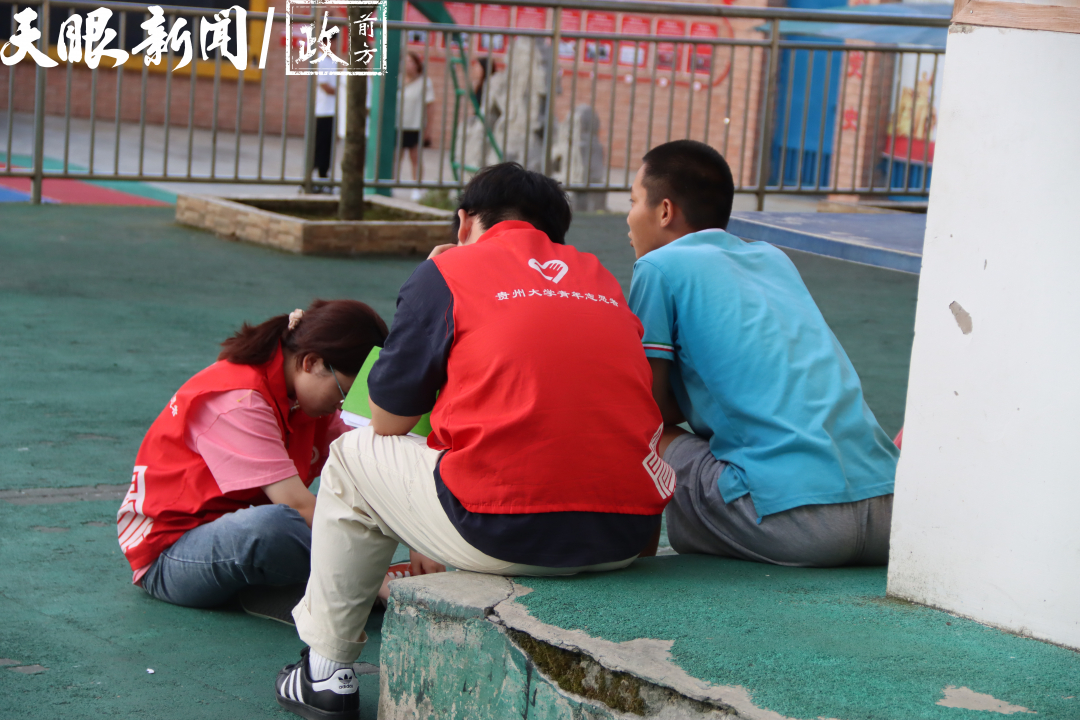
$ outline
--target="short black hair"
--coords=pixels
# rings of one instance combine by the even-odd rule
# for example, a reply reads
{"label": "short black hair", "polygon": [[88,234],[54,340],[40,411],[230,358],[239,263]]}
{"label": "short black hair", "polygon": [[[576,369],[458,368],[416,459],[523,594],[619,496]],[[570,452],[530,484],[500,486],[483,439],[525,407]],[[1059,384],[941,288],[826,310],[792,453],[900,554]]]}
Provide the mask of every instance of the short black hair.
{"label": "short black hair", "polygon": [[[558,182],[539,173],[527,170],[516,162],[506,162],[482,168],[466,185],[459,198],[458,208],[475,217],[486,230],[498,223],[509,220],[519,220],[527,222],[546,234],[551,241],[558,244],[565,244],[565,236],[572,219],[572,212],[568,197]],[[454,234],[458,231],[459,219],[455,213]]]}
{"label": "short black hair", "polygon": [[655,206],[666,198],[679,208],[694,231],[714,228],[726,229],[731,214],[734,192],[734,183],[730,168],[720,153],[708,145],[694,140],[677,140],[657,146],[645,154],[643,182],[649,206]]}

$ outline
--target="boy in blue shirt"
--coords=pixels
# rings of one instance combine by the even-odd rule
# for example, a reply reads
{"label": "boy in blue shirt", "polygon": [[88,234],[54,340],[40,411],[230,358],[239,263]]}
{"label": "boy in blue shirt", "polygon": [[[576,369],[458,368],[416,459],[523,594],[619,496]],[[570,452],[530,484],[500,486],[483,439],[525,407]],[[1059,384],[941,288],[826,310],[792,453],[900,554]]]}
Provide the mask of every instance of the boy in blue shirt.
{"label": "boy in blue shirt", "polygon": [[[748,243],[724,231],[730,217],[734,188],[731,171],[717,150],[696,141],[682,140],[661,145],[648,152],[633,184],[628,224],[636,258],[629,303],[644,325],[643,344],[653,370],[653,392],[666,424],[658,451],[677,472],[676,491],[666,512],[669,541],[679,553],[702,553],[791,566],[881,565],[887,563],[895,470],[899,453],[864,401],[860,380],[787,255],[765,242]],[[676,426],[685,420],[693,434]]]}

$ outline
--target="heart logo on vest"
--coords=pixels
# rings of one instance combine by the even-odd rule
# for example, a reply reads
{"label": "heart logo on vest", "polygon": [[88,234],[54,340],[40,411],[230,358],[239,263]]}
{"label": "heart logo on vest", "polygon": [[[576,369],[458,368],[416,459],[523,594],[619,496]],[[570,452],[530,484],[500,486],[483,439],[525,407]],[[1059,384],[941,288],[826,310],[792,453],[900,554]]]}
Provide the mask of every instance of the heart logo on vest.
{"label": "heart logo on vest", "polygon": [[[568,266],[563,262],[559,260],[550,260],[542,264],[535,259],[530,259],[528,266],[537,271],[547,280],[557,283],[565,276],[568,271]],[[554,271],[553,276],[544,271]]]}

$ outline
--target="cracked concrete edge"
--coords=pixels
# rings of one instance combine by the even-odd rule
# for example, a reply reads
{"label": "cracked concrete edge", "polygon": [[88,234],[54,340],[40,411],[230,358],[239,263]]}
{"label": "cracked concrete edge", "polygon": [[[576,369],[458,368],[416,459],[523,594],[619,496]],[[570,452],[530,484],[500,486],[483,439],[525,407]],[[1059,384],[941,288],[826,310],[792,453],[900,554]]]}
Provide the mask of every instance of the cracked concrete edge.
{"label": "cracked concrete edge", "polygon": [[462,619],[487,617],[496,605],[510,597],[514,591],[512,581],[507,577],[455,571],[394,580],[390,584],[390,598],[398,606],[419,605],[443,616]]}
{"label": "cracked concrete edge", "polygon": [[644,638],[618,643],[591,636],[579,630],[569,630],[544,623],[532,617],[526,607],[516,601],[533,590],[527,587],[513,582],[511,594],[496,603],[489,611],[490,620],[528,634],[536,639],[567,650],[583,653],[610,670],[628,673],[658,686],[664,687],[692,699],[729,707],[742,717],[752,720],[793,720],[786,716],[756,705],[747,690],[740,686],[718,686],[693,677],[673,662],[670,651],[674,641]]}
{"label": "cracked concrete edge", "polygon": [[755,704],[748,690],[744,687],[715,685],[691,676],[673,662],[670,651],[674,641],[644,638],[618,643],[591,636],[579,630],[569,630],[544,623],[532,617],[526,607],[516,601],[533,590],[506,577],[458,571],[395,580],[390,584],[391,598],[398,612],[416,612],[409,607],[417,605],[438,615],[452,619],[483,619],[522,632],[551,645],[586,655],[609,670],[628,673],[654,685],[665,688],[691,699],[721,706],[748,720],[794,720],[786,716]]}

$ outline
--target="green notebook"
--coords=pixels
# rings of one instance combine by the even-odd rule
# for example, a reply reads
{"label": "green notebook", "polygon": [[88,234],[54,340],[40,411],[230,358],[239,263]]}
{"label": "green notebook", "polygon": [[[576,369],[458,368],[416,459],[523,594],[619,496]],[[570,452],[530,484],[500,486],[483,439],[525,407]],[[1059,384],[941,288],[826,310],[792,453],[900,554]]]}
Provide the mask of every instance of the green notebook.
{"label": "green notebook", "polygon": [[[380,353],[381,348],[373,347],[358,374],[343,404],[341,415],[343,421],[353,427],[364,427],[370,424],[371,412],[368,391],[368,378],[371,370]],[[423,415],[409,434],[425,437],[432,431],[429,413]]]}

